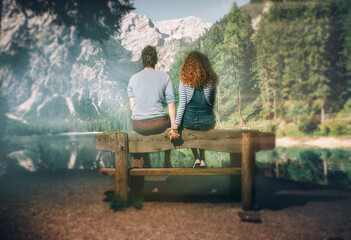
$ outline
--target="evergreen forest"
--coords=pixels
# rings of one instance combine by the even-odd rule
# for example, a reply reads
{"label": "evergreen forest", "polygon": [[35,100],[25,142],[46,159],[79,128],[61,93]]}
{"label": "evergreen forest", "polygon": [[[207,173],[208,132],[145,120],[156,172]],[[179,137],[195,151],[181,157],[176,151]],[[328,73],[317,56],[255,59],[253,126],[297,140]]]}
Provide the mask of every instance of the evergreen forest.
{"label": "evergreen forest", "polygon": [[199,50],[208,56],[219,78],[216,107],[217,127],[226,129],[245,128],[261,129],[276,132],[278,136],[327,135],[351,135],[351,129],[351,11],[351,2],[347,0],[311,0],[305,1],[297,0],[283,1],[254,1],[240,8],[234,4],[230,12],[219,21],[204,35],[178,52],[169,73],[177,90],[179,82],[179,71],[183,60],[187,53],[193,50]]}

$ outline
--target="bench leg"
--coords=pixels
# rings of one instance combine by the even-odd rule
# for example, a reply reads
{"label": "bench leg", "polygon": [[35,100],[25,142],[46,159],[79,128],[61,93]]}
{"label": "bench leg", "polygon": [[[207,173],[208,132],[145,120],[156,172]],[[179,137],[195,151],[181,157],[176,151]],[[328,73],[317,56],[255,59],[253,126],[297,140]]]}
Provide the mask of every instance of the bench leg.
{"label": "bench leg", "polygon": [[[241,195],[240,188],[241,190],[241,175],[230,175],[230,194],[233,198],[238,199],[240,199]],[[242,163],[242,154],[240,153],[230,153],[230,167],[233,168],[241,168],[242,166],[241,161]]]}
{"label": "bench leg", "polygon": [[243,132],[242,135],[242,206],[243,210],[252,210],[254,206],[254,185],[255,165],[255,147],[254,143],[253,134]]}
{"label": "bench leg", "polygon": [[141,197],[143,194],[145,180],[144,176],[132,176],[130,180],[130,185],[131,195],[134,196]]}
{"label": "bench leg", "polygon": [[128,156],[127,152],[128,144],[128,134],[118,133],[116,135],[116,141],[117,141],[115,153],[115,194],[119,196],[122,200],[126,201],[128,198],[128,167],[127,169],[128,163]]}
{"label": "bench leg", "polygon": [[144,158],[139,154],[132,154],[131,159],[131,168],[142,168],[144,164]]}
{"label": "bench leg", "polygon": [[172,168],[172,166],[170,158],[171,150],[166,150],[165,152],[164,167],[165,168]]}

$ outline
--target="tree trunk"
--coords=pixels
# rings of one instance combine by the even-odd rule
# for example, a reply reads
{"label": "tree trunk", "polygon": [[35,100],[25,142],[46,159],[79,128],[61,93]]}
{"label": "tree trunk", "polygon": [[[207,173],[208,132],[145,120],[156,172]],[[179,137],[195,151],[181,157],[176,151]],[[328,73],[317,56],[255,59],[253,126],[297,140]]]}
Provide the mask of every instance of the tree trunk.
{"label": "tree trunk", "polygon": [[217,94],[217,109],[218,115],[217,113],[218,125],[220,129],[221,127],[221,117],[220,119],[222,105],[221,104],[221,93],[219,84],[218,83]]}
{"label": "tree trunk", "polygon": [[324,102],[321,108],[321,124],[324,124],[325,122],[325,113]]}
{"label": "tree trunk", "polygon": [[274,115],[274,121],[276,121],[277,117],[276,101],[276,92],[274,89],[273,94],[273,101]]}
{"label": "tree trunk", "polygon": [[269,120],[271,119],[270,104],[269,89],[268,78],[266,73],[265,89],[266,93],[266,104],[265,102],[266,106],[267,116],[266,118]]}
{"label": "tree trunk", "polygon": [[2,26],[1,22],[2,24],[2,14],[3,0],[0,0],[0,40],[1,38]]}
{"label": "tree trunk", "polygon": [[245,123],[242,117],[241,110],[241,91],[239,87],[238,88],[238,112],[240,120],[240,127],[244,127]]}

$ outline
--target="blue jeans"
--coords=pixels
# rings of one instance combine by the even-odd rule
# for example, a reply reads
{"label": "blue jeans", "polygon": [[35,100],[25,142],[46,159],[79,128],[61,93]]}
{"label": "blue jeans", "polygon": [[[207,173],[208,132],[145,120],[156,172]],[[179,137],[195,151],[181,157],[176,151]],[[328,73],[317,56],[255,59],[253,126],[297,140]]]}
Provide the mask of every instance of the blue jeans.
{"label": "blue jeans", "polygon": [[206,131],[214,128],[216,123],[215,118],[215,116],[212,110],[212,109],[201,109],[188,108],[188,106],[185,110],[183,118],[183,122],[182,126],[185,128],[193,130]]}

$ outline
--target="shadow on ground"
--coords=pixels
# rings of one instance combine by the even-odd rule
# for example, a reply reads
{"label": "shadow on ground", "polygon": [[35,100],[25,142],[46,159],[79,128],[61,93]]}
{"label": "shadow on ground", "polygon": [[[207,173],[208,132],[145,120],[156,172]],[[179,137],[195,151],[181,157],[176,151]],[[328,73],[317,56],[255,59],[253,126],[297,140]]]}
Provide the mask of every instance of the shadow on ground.
{"label": "shadow on ground", "polygon": [[[234,184],[230,185],[230,176],[170,176],[166,177],[146,179],[143,193],[142,195],[146,201],[169,201],[173,202],[226,203],[241,204],[241,178],[237,177]],[[256,201],[255,208],[257,210],[264,209],[279,210],[295,206],[303,206],[312,201],[317,202],[336,201],[344,199],[343,197],[324,195],[319,191],[314,191],[330,188],[314,184],[277,179],[265,177],[262,173],[257,172],[255,182],[255,197]]]}
{"label": "shadow on ground", "polygon": [[298,206],[303,206],[310,202],[323,202],[336,201],[340,200],[345,199],[344,197],[334,196],[330,196],[330,194],[320,194],[327,189],[331,189],[331,187],[323,186],[315,184],[310,183],[298,182],[289,180],[277,179],[265,177],[261,172],[256,175],[255,187],[256,191],[256,206],[257,210],[262,209],[279,210],[291,207]]}

